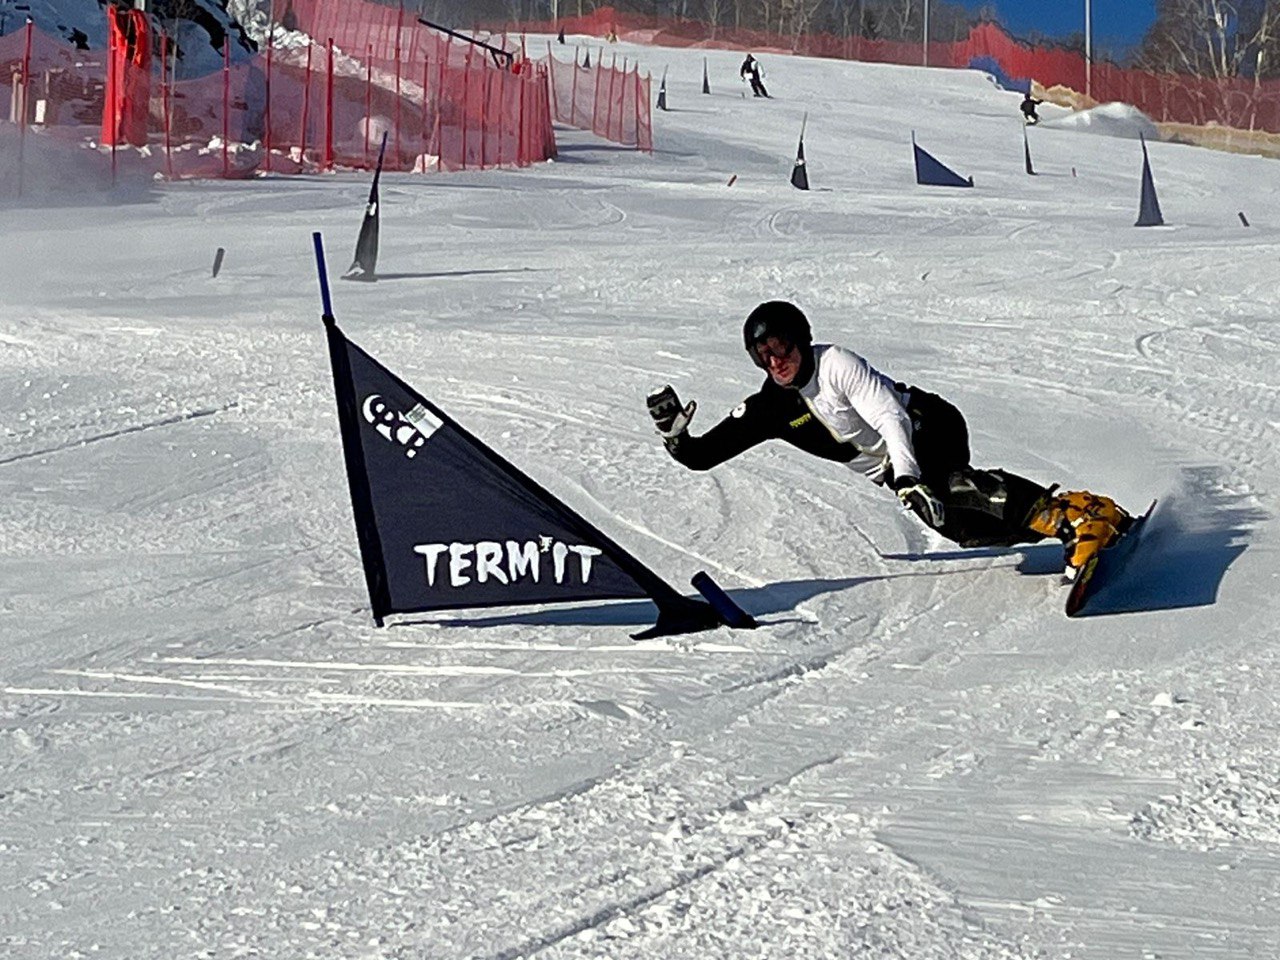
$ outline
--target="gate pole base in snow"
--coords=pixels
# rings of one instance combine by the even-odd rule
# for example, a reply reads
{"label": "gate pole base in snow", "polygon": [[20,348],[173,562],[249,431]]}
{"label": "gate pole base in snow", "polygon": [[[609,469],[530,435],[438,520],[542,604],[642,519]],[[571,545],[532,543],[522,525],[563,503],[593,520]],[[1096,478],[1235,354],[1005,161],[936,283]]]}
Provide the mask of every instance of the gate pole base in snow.
{"label": "gate pole base in snow", "polygon": [[736,604],[711,578],[704,570],[694,575],[691,582],[728,626],[737,629],[755,629],[758,625],[757,621]]}

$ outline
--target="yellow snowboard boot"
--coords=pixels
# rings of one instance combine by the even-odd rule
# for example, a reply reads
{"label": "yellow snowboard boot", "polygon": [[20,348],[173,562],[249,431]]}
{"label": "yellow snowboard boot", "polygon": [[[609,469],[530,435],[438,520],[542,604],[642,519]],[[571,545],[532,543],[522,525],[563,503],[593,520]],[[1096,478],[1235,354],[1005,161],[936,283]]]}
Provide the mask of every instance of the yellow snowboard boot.
{"label": "yellow snowboard boot", "polygon": [[1131,516],[1110,498],[1085,491],[1075,491],[1048,496],[1032,510],[1027,526],[1039,534],[1060,538],[1065,545],[1066,577],[1070,580],[1102,549],[1110,545],[1132,522]]}

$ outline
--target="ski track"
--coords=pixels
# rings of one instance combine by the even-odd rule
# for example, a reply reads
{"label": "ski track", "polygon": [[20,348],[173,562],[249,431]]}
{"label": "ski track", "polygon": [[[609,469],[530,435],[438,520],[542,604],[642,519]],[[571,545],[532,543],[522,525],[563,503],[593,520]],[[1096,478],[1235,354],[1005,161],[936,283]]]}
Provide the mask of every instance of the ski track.
{"label": "ski track", "polygon": [[31,459],[44,457],[70,449],[87,446],[96,443],[148,430],[181,424],[226,412],[239,406],[238,402],[232,401],[220,406],[208,409],[197,410],[167,418],[130,426],[37,450],[15,455],[5,458],[0,458],[0,466]]}

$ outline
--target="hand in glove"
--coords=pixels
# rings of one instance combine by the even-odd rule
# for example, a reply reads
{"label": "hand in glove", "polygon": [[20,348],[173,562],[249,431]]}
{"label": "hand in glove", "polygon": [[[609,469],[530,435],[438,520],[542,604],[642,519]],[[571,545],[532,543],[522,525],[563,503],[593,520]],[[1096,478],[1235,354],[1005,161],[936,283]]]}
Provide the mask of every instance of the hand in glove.
{"label": "hand in glove", "polygon": [[937,498],[928,486],[915,477],[903,476],[894,479],[893,487],[902,505],[913,512],[928,526],[935,529],[941,528],[945,520],[944,504]]}
{"label": "hand in glove", "polygon": [[696,409],[696,401],[692,401],[682,407],[675,390],[668,385],[650,394],[647,399],[648,408],[659,434],[665,439],[672,439],[684,433],[688,426]]}

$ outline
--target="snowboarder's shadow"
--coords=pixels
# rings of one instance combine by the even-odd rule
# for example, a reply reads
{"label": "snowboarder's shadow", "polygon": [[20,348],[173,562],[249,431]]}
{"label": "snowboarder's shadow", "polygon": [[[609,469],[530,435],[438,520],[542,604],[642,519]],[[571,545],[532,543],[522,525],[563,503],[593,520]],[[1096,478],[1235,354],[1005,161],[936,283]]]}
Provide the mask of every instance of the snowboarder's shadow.
{"label": "snowboarder's shadow", "polygon": [[923,553],[906,553],[882,554],[882,559],[898,561],[947,561],[1000,558],[1017,556],[1021,558],[1013,568],[1020,574],[1031,576],[1061,573],[1064,565],[1064,553],[1060,542],[1046,543],[1008,547],[976,548],[961,548]]}
{"label": "snowboarder's shadow", "polygon": [[[1267,513],[1240,496],[1224,492],[1222,468],[1209,466],[1183,469],[1183,491],[1162,498],[1134,553],[1110,583],[1100,584],[1078,617],[1199,607],[1213,605],[1229,566],[1247,549],[1250,530],[1270,518]],[[1021,554],[1016,570],[1028,575],[1057,573],[1063,570],[1062,546],[1049,540],[1042,544],[992,549],[961,549],[915,554],[885,554],[888,560],[958,560]]]}
{"label": "snowboarder's shadow", "polygon": [[[727,591],[732,599],[747,612],[758,618],[767,615],[793,612],[801,604],[821,594],[841,591],[886,578],[881,576],[831,579],[784,581],[758,587]],[[762,625],[795,622],[810,622],[812,618],[789,617],[762,621]]]}
{"label": "snowboarder's shadow", "polygon": [[[1114,581],[1101,586],[1079,616],[1089,616],[1210,606],[1217,602],[1219,588],[1231,564],[1247,549],[1251,529],[1268,519],[1268,514],[1240,496],[1223,493],[1215,483],[1189,483],[1189,496],[1174,496],[1160,503],[1134,554]],[[1215,480],[1221,472],[1217,467],[1184,469],[1184,476],[1193,481]]]}
{"label": "snowboarder's shadow", "polygon": [[[461,619],[402,620],[390,626],[434,625],[461,628],[485,628],[516,625],[529,626],[611,626],[630,627],[653,624],[656,616],[654,605],[646,600],[585,606],[563,606]],[[880,577],[858,577],[854,578],[781,582],[759,587],[725,591],[746,611],[756,617],[791,612],[801,603],[821,594],[843,590],[884,578]],[[810,622],[810,618],[790,617],[762,622],[764,626],[793,622]]]}

